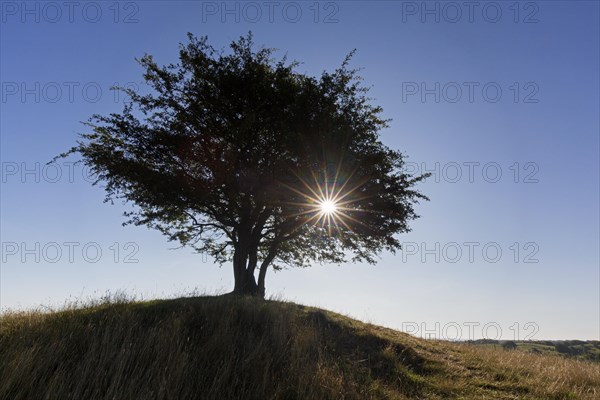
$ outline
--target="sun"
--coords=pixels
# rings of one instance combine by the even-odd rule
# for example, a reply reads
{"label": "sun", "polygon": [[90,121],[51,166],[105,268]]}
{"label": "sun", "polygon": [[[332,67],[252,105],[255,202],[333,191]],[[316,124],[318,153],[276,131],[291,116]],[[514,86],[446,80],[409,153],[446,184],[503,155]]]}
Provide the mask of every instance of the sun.
{"label": "sun", "polygon": [[291,185],[286,182],[282,182],[282,186],[294,193],[293,200],[284,203],[290,206],[291,210],[286,216],[297,219],[298,229],[305,225],[310,224],[316,228],[315,232],[324,232],[330,237],[336,236],[340,237],[353,230],[359,225],[365,225],[358,214],[366,211],[358,206],[360,201],[368,197],[360,196],[360,190],[366,181],[354,177],[355,170],[349,173],[341,168],[342,162],[340,161],[333,175],[325,164],[322,171],[309,169],[308,174],[292,173],[298,179],[298,185]]}
{"label": "sun", "polygon": [[328,215],[337,213],[337,206],[335,202],[331,200],[325,200],[321,202],[320,203],[320,209],[321,213]]}

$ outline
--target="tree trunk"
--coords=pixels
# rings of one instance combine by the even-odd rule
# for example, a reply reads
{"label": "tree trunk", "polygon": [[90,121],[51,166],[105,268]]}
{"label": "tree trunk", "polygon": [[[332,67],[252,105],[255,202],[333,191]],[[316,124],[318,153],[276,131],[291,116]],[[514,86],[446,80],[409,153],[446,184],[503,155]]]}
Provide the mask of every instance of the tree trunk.
{"label": "tree trunk", "polygon": [[266,274],[268,267],[275,257],[276,251],[276,246],[272,245],[269,253],[266,258],[262,263],[260,267],[259,273],[258,286],[258,295],[264,298],[265,294],[265,280]]}
{"label": "tree trunk", "polygon": [[257,287],[258,293],[258,295],[262,297],[263,299],[265,296],[265,278],[268,265],[264,265],[266,266],[262,266],[259,272],[259,278]]}
{"label": "tree trunk", "polygon": [[258,286],[255,279],[254,274],[250,273],[247,269],[239,273],[235,278],[234,294],[243,295],[257,296],[264,297],[264,292],[262,295],[259,293]]}
{"label": "tree trunk", "polygon": [[257,266],[257,258],[258,248],[257,244],[251,243],[250,245],[246,245],[247,242],[241,241],[235,248],[233,259],[234,275],[235,282],[233,294],[255,296],[265,298],[265,280],[267,269],[276,256],[277,243],[272,243],[266,258],[262,262],[259,268],[258,281],[258,285],[254,274]]}
{"label": "tree trunk", "polygon": [[248,251],[246,251],[241,248],[236,248],[233,259],[234,277],[234,288],[233,293],[239,295],[247,295],[264,297],[264,293],[260,295],[254,274],[255,267],[252,267],[252,261],[256,266],[256,261],[248,260]]}

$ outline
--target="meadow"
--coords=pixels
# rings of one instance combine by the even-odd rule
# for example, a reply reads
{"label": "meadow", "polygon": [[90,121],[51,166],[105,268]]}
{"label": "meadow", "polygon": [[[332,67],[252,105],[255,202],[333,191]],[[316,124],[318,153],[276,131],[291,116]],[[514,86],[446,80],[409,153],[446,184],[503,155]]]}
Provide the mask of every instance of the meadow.
{"label": "meadow", "polygon": [[182,298],[168,300],[134,301],[123,298],[111,298],[51,311],[4,312],[0,319],[0,399],[90,399],[360,399],[596,399],[600,397],[600,364],[551,352],[534,352],[522,349],[508,350],[498,346],[421,339],[397,331],[358,321],[336,313],[283,301],[225,295]]}

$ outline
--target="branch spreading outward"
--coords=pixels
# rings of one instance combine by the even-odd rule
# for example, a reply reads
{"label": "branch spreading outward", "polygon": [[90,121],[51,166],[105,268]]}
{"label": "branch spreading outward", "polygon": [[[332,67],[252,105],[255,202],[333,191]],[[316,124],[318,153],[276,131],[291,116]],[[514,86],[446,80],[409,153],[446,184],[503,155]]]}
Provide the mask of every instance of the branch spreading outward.
{"label": "branch spreading outward", "polygon": [[[380,143],[379,132],[390,122],[379,117],[383,109],[372,105],[356,69],[349,69],[350,54],[337,70],[314,77],[295,72],[299,63],[273,59],[274,49],[254,48],[251,34],[231,43],[229,51],[218,51],[209,45],[206,37],[196,38],[190,34],[188,43],[180,45],[179,63],[160,67],[149,54],[139,60],[150,89],[146,94],[120,87],[131,99],[121,113],[94,116],[85,124],[91,132],[83,134],[75,147],[60,156],[78,153],[105,186],[108,201],[119,199],[134,203],[135,211],[125,213],[126,224],[145,225],[159,230],[171,240],[209,254],[219,263],[233,262],[236,293],[263,296],[267,268],[304,267],[316,262],[340,263],[346,260],[374,262],[374,256],[383,250],[394,251],[401,245],[394,235],[409,231],[408,221],[417,218],[412,205],[426,198],[413,187],[427,176],[409,176],[403,172],[403,155]],[[258,267],[258,284],[254,277]]]}

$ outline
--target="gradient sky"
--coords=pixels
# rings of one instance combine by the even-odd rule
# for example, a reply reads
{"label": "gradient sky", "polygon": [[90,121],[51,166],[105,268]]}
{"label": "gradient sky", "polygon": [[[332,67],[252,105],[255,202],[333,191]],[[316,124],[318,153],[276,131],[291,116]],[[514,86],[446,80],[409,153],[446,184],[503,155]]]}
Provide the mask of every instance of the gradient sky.
{"label": "gradient sky", "polygon": [[68,298],[97,297],[108,291],[124,290],[145,298],[175,296],[194,289],[222,293],[233,288],[232,266],[215,267],[209,258],[175,246],[158,233],[142,227],[121,227],[123,206],[104,204],[102,187],[91,187],[81,167],[70,167],[73,158],[59,162],[60,169],[43,167],[48,160],[72,146],[90,114],[121,111],[123,99],[108,90],[114,83],[141,85],[141,69],[133,59],[150,52],[160,64],[177,62],[177,44],[185,41],[187,32],[206,36],[218,48],[252,30],[257,44],[277,48],[303,63],[298,70],[314,75],[337,67],[351,49],[358,49],[351,65],[365,68],[362,73],[375,101],[393,121],[381,136],[386,145],[408,153],[411,170],[431,170],[436,174],[419,188],[432,199],[416,207],[421,218],[412,224],[413,231],[400,237],[406,248],[395,255],[384,252],[377,266],[358,264],[317,266],[267,274],[267,293],[297,302],[331,309],[371,322],[431,337],[467,339],[471,337],[553,339],[600,339],[599,212],[599,5],[598,1],[474,2],[471,10],[461,2],[415,2],[373,1],[234,3],[189,1],[75,2],[71,9],[62,2],[1,2],[1,159],[2,163],[0,308],[18,309],[61,304]]}

